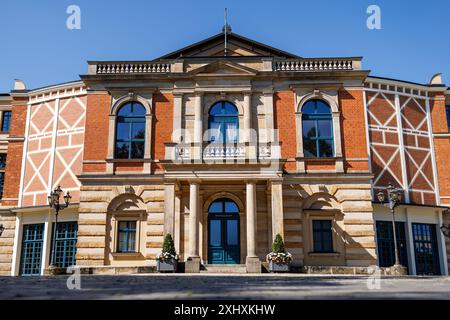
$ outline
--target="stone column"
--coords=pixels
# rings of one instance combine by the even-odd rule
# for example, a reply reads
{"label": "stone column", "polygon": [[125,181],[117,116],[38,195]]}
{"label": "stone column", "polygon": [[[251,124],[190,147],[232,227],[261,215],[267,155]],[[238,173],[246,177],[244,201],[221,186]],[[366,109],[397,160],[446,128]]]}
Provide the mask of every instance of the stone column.
{"label": "stone column", "polygon": [[[336,172],[340,173],[344,172],[344,166],[342,157],[343,157],[342,151],[341,132],[340,130],[334,130],[334,137],[335,157],[339,159],[337,160],[336,161]],[[339,112],[333,112],[332,115],[333,128],[338,128],[342,129],[340,125],[340,116]]]}
{"label": "stone column", "polygon": [[187,261],[186,260],[185,271],[187,273],[198,273],[200,270],[200,261],[198,243],[199,236],[198,235],[198,225],[199,211],[198,213],[200,207],[199,202],[199,181],[190,181],[190,191],[189,214],[190,218],[189,223],[189,253]]}
{"label": "stone column", "polygon": [[194,149],[194,159],[198,160],[202,158],[202,154],[203,130],[203,107],[202,109],[203,101],[203,93],[199,92],[200,93],[196,93],[196,96],[194,108],[194,134],[193,141],[195,146]]}
{"label": "stone column", "polygon": [[248,159],[256,159],[257,153],[257,139],[252,139],[252,111],[251,104],[252,92],[245,92],[244,95],[244,136],[242,141],[247,144],[247,150],[246,154]]}
{"label": "stone column", "polygon": [[[115,157],[114,153],[115,147],[116,126],[116,115],[109,115],[109,134],[107,143],[108,143],[107,155],[107,159],[114,159]],[[114,169],[114,164],[111,162],[107,162],[107,173],[113,173]]]}
{"label": "stone column", "polygon": [[175,182],[166,182],[164,185],[164,200],[165,198],[164,207],[164,234],[170,233],[174,237],[175,209],[175,192],[176,187]]}
{"label": "stone column", "polygon": [[151,162],[148,160],[151,160],[151,150],[152,132],[152,128],[153,118],[152,114],[148,114],[146,115],[145,134],[145,144],[144,151],[145,149],[144,160],[145,158],[144,167],[144,172],[146,173],[150,173],[151,169]]}
{"label": "stone column", "polygon": [[244,141],[242,142],[250,142],[250,138],[251,138],[250,132],[252,125],[252,116],[251,111],[252,113],[251,106],[251,92],[245,92],[244,95]]}
{"label": "stone column", "polygon": [[283,191],[282,190],[283,186],[281,181],[271,181],[271,201],[272,223],[272,241],[278,233],[284,238],[284,227],[283,200],[282,195]]}
{"label": "stone column", "polygon": [[246,263],[247,273],[261,273],[261,264],[256,254],[256,231],[257,227],[256,206],[256,181],[248,181],[246,187],[246,218],[247,236],[247,254]]}

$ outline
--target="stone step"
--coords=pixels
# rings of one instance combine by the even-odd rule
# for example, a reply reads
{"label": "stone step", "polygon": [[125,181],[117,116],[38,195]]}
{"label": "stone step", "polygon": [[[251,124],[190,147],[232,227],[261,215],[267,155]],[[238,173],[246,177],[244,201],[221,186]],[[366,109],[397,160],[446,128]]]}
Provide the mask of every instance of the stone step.
{"label": "stone step", "polygon": [[247,273],[246,266],[245,264],[206,264],[201,266],[201,268],[200,272],[205,273],[236,273],[243,274]]}

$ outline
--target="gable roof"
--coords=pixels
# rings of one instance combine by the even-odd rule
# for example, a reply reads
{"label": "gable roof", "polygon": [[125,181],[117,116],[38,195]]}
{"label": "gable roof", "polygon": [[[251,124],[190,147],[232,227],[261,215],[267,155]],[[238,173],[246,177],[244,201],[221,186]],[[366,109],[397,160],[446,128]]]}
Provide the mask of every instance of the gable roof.
{"label": "gable roof", "polygon": [[[228,43],[230,55],[228,56],[265,56],[285,58],[301,58],[298,56],[270,46],[231,32],[227,34]],[[184,57],[208,57],[223,56],[224,48],[224,34],[223,32],[180,49],[160,57],[155,60],[164,59],[174,59]]]}

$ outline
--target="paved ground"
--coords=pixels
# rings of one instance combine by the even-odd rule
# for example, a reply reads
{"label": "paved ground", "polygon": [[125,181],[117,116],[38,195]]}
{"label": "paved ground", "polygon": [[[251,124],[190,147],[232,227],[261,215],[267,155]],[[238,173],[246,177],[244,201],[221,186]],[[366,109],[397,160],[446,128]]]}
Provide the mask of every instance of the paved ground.
{"label": "paved ground", "polygon": [[0,299],[352,299],[356,298],[363,299],[450,299],[450,277],[426,277],[384,278],[380,279],[380,289],[367,289],[368,277],[330,276],[286,275],[269,275],[265,274],[253,276],[241,275],[164,275],[153,275],[119,276],[81,276],[81,289],[69,290],[67,286],[68,276],[34,278],[28,277],[0,277]]}

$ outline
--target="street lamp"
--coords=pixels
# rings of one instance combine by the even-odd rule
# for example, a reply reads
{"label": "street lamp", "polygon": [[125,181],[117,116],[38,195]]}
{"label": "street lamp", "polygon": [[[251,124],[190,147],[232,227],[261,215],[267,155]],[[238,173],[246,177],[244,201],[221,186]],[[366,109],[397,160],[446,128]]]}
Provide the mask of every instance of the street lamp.
{"label": "street lamp", "polygon": [[48,197],[48,201],[50,208],[55,209],[55,224],[53,232],[53,240],[52,244],[53,250],[51,257],[50,269],[55,269],[56,267],[55,263],[56,257],[56,235],[58,223],[58,217],[59,211],[64,209],[68,207],[71,199],[70,193],[68,191],[64,197],[64,202],[62,205],[60,202],[60,198],[63,192],[59,185]]}
{"label": "street lamp", "polygon": [[[395,262],[394,266],[401,266],[399,256],[397,245],[397,240],[395,222],[395,209],[400,203],[402,195],[402,190],[394,188],[390,182],[387,188],[387,195],[388,205],[392,214],[393,234],[394,240]],[[383,204],[386,198],[386,194],[382,191],[379,191],[377,194],[378,201]]]}

